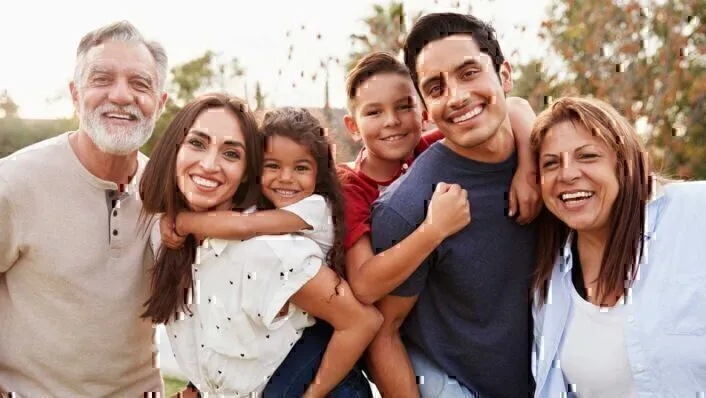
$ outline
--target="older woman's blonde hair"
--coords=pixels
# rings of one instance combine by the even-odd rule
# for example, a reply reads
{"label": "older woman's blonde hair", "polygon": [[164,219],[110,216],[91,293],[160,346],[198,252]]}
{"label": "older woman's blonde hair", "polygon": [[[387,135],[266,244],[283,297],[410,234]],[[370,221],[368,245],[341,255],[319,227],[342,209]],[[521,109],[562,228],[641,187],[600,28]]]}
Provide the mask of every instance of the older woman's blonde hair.
{"label": "older woman's blonde hair", "polygon": [[[651,170],[647,154],[633,125],[610,105],[598,99],[567,97],[558,100],[538,116],[533,126],[530,141],[540,175],[539,154],[543,141],[555,125],[566,122],[583,127],[604,142],[618,156],[615,168],[619,186],[619,191],[610,215],[610,231],[597,281],[595,296],[599,303],[613,303],[625,293],[625,288],[631,285],[637,270],[640,244],[645,220],[645,206],[651,191]],[[538,293],[539,303],[544,302],[555,261],[561,250],[569,233],[569,227],[545,208],[538,218],[538,245],[536,255],[536,265],[533,281],[533,291]]]}

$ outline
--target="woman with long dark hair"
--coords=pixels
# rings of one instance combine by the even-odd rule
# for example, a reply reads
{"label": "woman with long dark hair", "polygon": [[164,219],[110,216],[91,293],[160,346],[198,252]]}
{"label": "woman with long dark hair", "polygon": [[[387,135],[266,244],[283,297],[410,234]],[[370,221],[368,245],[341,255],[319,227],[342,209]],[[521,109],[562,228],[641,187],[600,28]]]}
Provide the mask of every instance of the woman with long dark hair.
{"label": "woman with long dark hair", "polygon": [[532,132],[532,146],[537,158],[545,207],[538,220],[539,237],[534,284],[534,371],[537,397],[555,397],[572,392],[581,397],[689,396],[706,391],[706,244],[706,182],[670,182],[653,174],[647,155],[633,126],[611,106],[595,99],[562,98],[538,116]]}
{"label": "woman with long dark hair", "polygon": [[[327,354],[342,361],[342,367],[321,369],[303,395],[313,397],[324,396],[345,376],[373,337],[382,320],[374,308],[362,306],[350,292],[348,285],[329,267],[323,266],[326,256],[313,236],[302,234],[261,235],[245,240],[222,240],[191,233],[177,250],[159,249],[154,269],[151,294],[144,316],[165,324],[179,365],[199,391],[228,395],[260,394],[274,372],[315,316],[325,320],[336,328],[335,343],[327,347]],[[185,106],[156,145],[140,186],[146,216],[162,213],[173,219],[181,211],[203,212],[238,210],[257,219],[257,210],[249,206],[258,195],[265,178],[260,176],[262,169],[263,141],[253,116],[241,100],[223,95],[212,94],[200,97]],[[308,209],[289,209],[311,225]],[[275,207],[287,205],[286,201],[279,203],[268,196]],[[282,194],[281,189],[275,188],[274,195]],[[153,236],[158,238],[160,233],[155,229]]]}

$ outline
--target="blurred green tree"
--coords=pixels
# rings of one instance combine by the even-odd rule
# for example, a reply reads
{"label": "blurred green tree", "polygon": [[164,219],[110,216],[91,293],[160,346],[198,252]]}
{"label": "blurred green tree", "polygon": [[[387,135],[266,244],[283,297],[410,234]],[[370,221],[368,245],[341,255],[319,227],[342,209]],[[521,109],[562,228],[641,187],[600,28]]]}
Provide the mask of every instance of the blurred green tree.
{"label": "blurred green tree", "polygon": [[520,77],[517,81],[517,94],[528,98],[537,111],[542,110],[535,98],[545,92],[555,97],[562,95],[589,95],[609,102],[632,122],[644,127],[645,141],[658,170],[668,175],[683,178],[706,178],[706,24],[706,0],[628,0],[617,2],[613,0],[553,0],[540,30],[540,37],[547,40],[563,65],[562,79],[546,74],[540,62],[536,60],[520,67]]}

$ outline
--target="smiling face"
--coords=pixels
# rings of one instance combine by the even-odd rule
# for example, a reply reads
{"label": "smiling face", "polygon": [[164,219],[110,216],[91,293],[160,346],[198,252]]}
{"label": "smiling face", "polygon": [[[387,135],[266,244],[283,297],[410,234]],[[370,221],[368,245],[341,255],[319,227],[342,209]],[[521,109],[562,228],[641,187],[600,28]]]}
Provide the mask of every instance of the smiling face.
{"label": "smiling face", "polygon": [[553,214],[572,229],[580,231],[605,233],[610,227],[611,213],[619,191],[619,182],[616,174],[617,156],[602,139],[592,134],[582,124],[566,121],[553,126],[546,134],[540,146],[539,161],[542,194],[545,205]]}
{"label": "smiling face", "polygon": [[159,112],[166,99],[165,95],[160,98],[157,85],[156,62],[145,45],[131,42],[108,41],[91,49],[85,56],[85,69],[80,77],[81,81],[75,82],[70,85],[73,100],[80,119],[80,129],[89,135],[98,148],[107,153],[124,155],[136,150],[148,140],[151,135]]}
{"label": "smiling face", "polygon": [[456,34],[427,44],[419,54],[416,63],[419,87],[430,117],[446,137],[447,145],[453,150],[462,155],[492,138],[507,119],[507,108],[504,95],[512,89],[509,64],[506,62],[501,66],[499,79],[489,54],[481,52],[472,35]]}
{"label": "smiling face", "polygon": [[316,188],[317,174],[317,162],[307,147],[299,144],[293,140],[282,136],[274,135],[267,138],[263,160],[262,185],[262,193],[277,209],[297,202],[313,194]]}
{"label": "smiling face", "polygon": [[243,180],[246,169],[246,152],[244,135],[237,117],[231,112],[223,108],[209,108],[200,113],[187,133],[177,155],[176,168],[177,184],[192,211],[226,210],[231,208],[233,196]]}
{"label": "smiling face", "polygon": [[361,138],[370,155],[386,161],[402,161],[409,157],[421,138],[422,124],[422,114],[411,78],[395,73],[381,73],[374,75],[361,83],[356,92],[354,118],[347,117],[347,126],[353,133],[354,138]]}

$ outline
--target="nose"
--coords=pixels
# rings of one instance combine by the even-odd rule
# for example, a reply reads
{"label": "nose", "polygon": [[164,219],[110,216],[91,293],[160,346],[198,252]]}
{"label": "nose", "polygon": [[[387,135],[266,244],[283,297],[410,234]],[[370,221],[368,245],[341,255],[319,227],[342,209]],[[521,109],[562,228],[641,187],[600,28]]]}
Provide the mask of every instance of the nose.
{"label": "nose", "polygon": [[119,105],[124,105],[129,104],[132,100],[132,96],[128,84],[128,82],[123,79],[117,79],[114,85],[110,88],[108,99],[113,103]]}
{"label": "nose", "polygon": [[571,161],[567,153],[561,153],[561,159],[559,175],[559,179],[564,182],[570,183],[576,181],[581,175],[580,168],[576,167],[575,163]]}
{"label": "nose", "polygon": [[387,127],[393,127],[400,124],[400,121],[398,116],[396,112],[392,111],[388,111],[390,112],[386,112],[384,126]]}
{"label": "nose", "polygon": [[218,159],[218,152],[215,150],[211,150],[206,152],[200,162],[201,166],[205,172],[217,172],[219,168]]}
{"label": "nose", "polygon": [[453,83],[449,81],[448,90],[449,99],[448,104],[452,109],[458,109],[463,107],[467,104],[470,97],[469,92],[458,84]]}
{"label": "nose", "polygon": [[287,183],[292,181],[292,172],[289,167],[284,167],[282,168],[281,168],[277,179],[278,179],[280,183]]}

